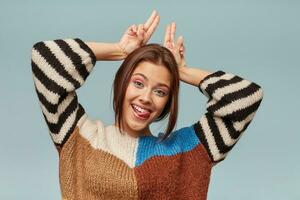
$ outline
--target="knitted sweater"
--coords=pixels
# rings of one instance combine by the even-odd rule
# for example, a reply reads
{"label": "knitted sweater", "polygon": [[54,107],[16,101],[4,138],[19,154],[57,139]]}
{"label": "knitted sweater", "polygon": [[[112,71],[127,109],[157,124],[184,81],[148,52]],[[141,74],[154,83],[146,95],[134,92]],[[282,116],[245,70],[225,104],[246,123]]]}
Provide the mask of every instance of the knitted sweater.
{"label": "knitted sweater", "polygon": [[166,141],[160,141],[158,137],[152,136],[143,136],[135,138],[127,134],[121,134],[114,125],[105,126],[101,120],[94,120],[88,117],[78,100],[75,90],[82,86],[94,67],[96,60],[95,56],[89,47],[80,39],[59,40],[38,42],[32,47],[32,65],[33,79],[43,115],[48,126],[50,135],[59,153],[59,176],[62,199],[69,200],[128,199],[199,200],[206,200],[212,167],[224,159],[239,139],[253,118],[261,102],[263,95],[261,87],[254,83],[235,75],[219,71],[213,73],[204,78],[199,85],[200,91],[208,97],[206,113],[191,125],[175,130]]}

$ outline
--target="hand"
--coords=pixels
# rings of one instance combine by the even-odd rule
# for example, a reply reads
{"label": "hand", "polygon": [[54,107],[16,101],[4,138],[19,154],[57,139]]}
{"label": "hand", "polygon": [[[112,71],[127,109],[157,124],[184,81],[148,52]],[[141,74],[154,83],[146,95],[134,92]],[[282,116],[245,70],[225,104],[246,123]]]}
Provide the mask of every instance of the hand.
{"label": "hand", "polygon": [[175,37],[176,27],[176,23],[172,22],[174,23],[167,25],[164,41],[164,47],[168,48],[173,54],[176,60],[177,64],[179,68],[186,67],[185,56],[185,50],[183,38],[182,36],[178,37],[176,44],[174,39]]}
{"label": "hand", "polygon": [[155,10],[154,10],[151,15],[146,22],[147,23],[137,25],[133,25],[128,28],[122,37],[119,43],[118,44],[119,46],[126,55],[130,54],[131,52],[147,43],[155,30],[157,28],[160,18]]}

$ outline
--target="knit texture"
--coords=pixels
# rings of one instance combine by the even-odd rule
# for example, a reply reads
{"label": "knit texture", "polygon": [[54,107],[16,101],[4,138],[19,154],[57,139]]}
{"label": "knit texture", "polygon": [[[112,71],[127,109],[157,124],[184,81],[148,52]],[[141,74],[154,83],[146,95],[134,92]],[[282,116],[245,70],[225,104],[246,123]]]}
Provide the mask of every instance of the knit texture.
{"label": "knit texture", "polygon": [[66,39],[62,40],[44,41],[35,44],[32,49],[32,65],[33,79],[42,112],[48,127],[50,135],[59,153],[59,174],[62,199],[66,200],[131,199],[159,199],[206,200],[212,167],[224,159],[239,139],[252,120],[263,98],[263,92],[260,86],[238,76],[220,71],[214,72],[203,79],[199,84],[199,89],[208,99],[206,112],[200,119],[189,126],[173,131],[168,139],[162,142],[157,137],[151,136],[132,137],[128,134],[121,134],[118,128],[112,125],[105,126],[101,120],[89,118],[84,109],[79,102],[75,91],[83,85],[96,63],[95,56],[89,47],[80,39]]}

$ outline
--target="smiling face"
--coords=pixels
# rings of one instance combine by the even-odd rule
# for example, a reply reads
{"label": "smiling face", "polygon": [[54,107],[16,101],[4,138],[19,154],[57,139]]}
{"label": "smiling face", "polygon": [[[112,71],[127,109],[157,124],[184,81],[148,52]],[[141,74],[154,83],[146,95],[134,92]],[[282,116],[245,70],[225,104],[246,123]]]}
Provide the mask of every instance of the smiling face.
{"label": "smiling face", "polygon": [[141,135],[149,135],[151,134],[149,126],[162,112],[169,98],[170,87],[171,81],[171,74],[165,66],[154,64],[150,62],[144,61],[139,63],[135,69],[132,74],[126,91],[125,96],[123,103],[123,130],[132,136],[137,137]]}

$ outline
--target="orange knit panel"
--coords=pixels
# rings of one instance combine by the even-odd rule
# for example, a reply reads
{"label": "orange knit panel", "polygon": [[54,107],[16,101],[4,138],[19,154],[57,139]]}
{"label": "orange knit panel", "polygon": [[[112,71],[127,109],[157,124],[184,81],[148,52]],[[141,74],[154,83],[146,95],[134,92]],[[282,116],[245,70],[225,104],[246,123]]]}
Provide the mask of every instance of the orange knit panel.
{"label": "orange knit panel", "polygon": [[135,172],[138,184],[138,193],[139,199],[148,200],[158,199],[169,200],[206,200],[212,165],[209,157],[202,144],[200,144],[191,151],[171,156],[155,156],[146,161],[139,167],[135,168]]}

